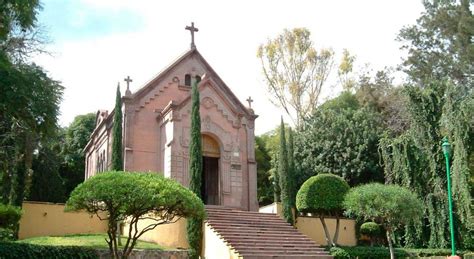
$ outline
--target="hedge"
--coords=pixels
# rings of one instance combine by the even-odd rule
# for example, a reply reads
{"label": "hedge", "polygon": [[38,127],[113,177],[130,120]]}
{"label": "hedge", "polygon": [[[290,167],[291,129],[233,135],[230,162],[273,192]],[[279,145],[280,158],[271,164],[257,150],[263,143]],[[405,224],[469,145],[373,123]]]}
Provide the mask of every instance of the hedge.
{"label": "hedge", "polygon": [[14,259],[18,258],[27,259],[47,258],[62,259],[94,259],[99,258],[97,253],[94,249],[90,248],[81,247],[73,246],[49,246],[35,245],[23,243],[11,242],[0,242],[0,258],[5,259]]}
{"label": "hedge", "polygon": [[[354,258],[375,259],[383,259],[390,258],[390,253],[388,248],[384,247],[372,247],[359,246],[355,247],[339,247],[330,249],[330,254],[336,259],[350,259]],[[447,256],[451,254],[451,249],[423,249],[395,248],[395,254],[396,258],[413,258],[420,257],[443,256]],[[457,255],[463,256],[464,255],[470,254],[473,252],[463,251],[457,251]]]}

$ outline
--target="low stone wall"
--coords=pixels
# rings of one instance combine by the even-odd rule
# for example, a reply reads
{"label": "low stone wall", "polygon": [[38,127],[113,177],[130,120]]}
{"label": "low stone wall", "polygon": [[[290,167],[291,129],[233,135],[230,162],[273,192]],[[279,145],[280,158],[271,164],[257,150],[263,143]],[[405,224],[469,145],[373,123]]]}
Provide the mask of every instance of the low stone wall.
{"label": "low stone wall", "polygon": [[[154,259],[158,258],[163,259],[187,259],[189,258],[187,250],[169,250],[165,251],[153,250],[134,250],[129,257],[129,259]],[[100,259],[107,259],[112,258],[110,254],[109,255],[109,250],[97,250]]]}

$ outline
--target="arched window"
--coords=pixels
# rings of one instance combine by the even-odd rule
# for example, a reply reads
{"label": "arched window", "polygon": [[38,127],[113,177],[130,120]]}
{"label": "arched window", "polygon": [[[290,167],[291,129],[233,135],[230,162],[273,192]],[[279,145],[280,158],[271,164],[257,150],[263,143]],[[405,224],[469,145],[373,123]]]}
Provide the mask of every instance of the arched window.
{"label": "arched window", "polygon": [[191,86],[191,76],[190,74],[186,74],[185,77],[185,85],[187,86]]}
{"label": "arched window", "polygon": [[199,83],[201,80],[201,76],[197,75],[196,76],[195,78],[197,83]]}

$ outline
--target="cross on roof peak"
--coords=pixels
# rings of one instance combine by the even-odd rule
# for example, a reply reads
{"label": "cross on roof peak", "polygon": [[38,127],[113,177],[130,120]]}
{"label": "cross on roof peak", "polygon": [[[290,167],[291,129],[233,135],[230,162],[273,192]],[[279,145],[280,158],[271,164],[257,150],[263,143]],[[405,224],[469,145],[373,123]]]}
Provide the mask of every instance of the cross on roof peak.
{"label": "cross on roof peak", "polygon": [[194,22],[191,22],[191,26],[187,26],[186,25],[185,30],[189,30],[191,34],[191,49],[195,49],[196,47],[194,41],[194,32],[198,32],[199,30],[198,28],[194,27]]}
{"label": "cross on roof peak", "polygon": [[128,77],[124,78],[124,80],[127,84],[126,92],[126,96],[130,95],[131,93],[130,88],[129,90],[129,86],[130,82],[134,81],[129,77],[131,76],[126,76]]}
{"label": "cross on roof peak", "polygon": [[250,109],[251,107],[251,103],[254,101],[251,97],[250,95],[248,99],[245,100],[248,102],[249,106]]}

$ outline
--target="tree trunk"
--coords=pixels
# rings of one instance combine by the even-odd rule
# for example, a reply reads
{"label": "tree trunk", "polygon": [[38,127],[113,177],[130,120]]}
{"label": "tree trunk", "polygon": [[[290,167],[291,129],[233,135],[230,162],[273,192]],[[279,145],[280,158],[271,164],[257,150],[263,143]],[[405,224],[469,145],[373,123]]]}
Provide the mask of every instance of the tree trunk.
{"label": "tree trunk", "polygon": [[320,216],[319,218],[320,218],[325,234],[325,238],[327,242],[327,246],[329,247],[333,246],[332,245],[330,234],[327,228],[327,226],[325,222],[324,217]]}
{"label": "tree trunk", "polygon": [[388,229],[387,228],[386,233],[387,239],[389,247],[390,253],[390,257],[391,259],[395,259],[395,255],[393,246],[392,245],[390,234],[390,230]]}
{"label": "tree trunk", "polygon": [[337,246],[337,242],[339,233],[340,221],[339,215],[336,215],[336,227],[334,236],[333,241],[333,246]]}

